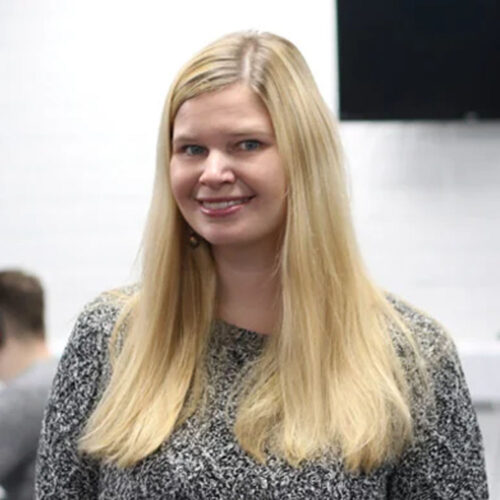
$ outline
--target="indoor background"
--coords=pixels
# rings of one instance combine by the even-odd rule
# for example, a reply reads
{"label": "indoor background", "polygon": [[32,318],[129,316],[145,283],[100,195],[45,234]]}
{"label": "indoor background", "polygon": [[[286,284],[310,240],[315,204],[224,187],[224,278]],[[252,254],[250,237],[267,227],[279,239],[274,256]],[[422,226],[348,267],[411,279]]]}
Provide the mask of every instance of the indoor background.
{"label": "indoor background", "polygon": [[[0,8],[0,267],[22,267],[41,276],[48,293],[48,328],[52,349],[60,354],[81,306],[104,290],[135,281],[138,267],[136,260],[152,187],[156,138],[163,101],[169,85],[180,65],[206,43],[228,32],[249,28],[275,32],[292,40],[305,55],[326,101],[336,114],[338,101],[335,4],[330,0],[304,2],[285,0],[241,2],[227,0],[168,2],[164,0],[71,2],[66,0],[2,0]],[[494,122],[345,122],[340,127],[349,172],[355,221],[361,248],[372,275],[384,287],[432,314],[451,332],[459,347],[484,432],[492,498],[500,498],[500,340],[500,121]]]}

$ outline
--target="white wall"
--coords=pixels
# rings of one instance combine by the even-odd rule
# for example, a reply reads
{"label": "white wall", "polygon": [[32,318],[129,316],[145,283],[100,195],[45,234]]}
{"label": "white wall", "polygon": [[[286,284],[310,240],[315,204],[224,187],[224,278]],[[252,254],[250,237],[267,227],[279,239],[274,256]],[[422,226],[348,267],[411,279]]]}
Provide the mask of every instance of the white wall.
{"label": "white wall", "polygon": [[359,123],[343,123],[342,134],[352,176],[354,207],[360,241],[370,268],[380,283],[417,304],[437,317],[457,339],[493,340],[500,330],[500,124],[456,123]]}

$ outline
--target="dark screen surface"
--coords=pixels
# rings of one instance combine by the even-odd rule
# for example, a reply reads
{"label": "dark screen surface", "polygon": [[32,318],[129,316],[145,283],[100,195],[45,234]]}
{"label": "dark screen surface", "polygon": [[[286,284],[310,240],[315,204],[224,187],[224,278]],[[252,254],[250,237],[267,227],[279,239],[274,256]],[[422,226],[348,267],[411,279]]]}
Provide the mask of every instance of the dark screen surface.
{"label": "dark screen surface", "polygon": [[427,119],[443,120],[464,119],[500,119],[500,0],[337,0],[339,63],[340,118],[347,120],[384,120]]}

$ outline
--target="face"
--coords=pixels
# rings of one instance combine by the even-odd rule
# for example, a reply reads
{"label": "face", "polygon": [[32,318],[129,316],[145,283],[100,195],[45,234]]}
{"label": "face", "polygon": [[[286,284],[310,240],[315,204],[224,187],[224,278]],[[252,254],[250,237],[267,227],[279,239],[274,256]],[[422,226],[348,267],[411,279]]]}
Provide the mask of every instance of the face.
{"label": "face", "polygon": [[250,245],[276,242],[285,219],[285,205],[286,185],[284,171],[277,147],[272,123],[266,108],[258,96],[244,84],[234,84],[222,90],[203,94],[187,101],[181,105],[173,123],[172,155],[170,166],[171,188],[179,209],[190,227],[212,245]]}

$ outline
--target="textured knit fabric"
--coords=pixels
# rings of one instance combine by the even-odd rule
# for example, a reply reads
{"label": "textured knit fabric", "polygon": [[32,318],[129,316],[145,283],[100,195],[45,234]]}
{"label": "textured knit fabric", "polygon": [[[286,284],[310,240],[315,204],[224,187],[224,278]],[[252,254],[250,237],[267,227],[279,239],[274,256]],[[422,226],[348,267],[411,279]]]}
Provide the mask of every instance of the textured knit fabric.
{"label": "textured knit fabric", "polygon": [[[264,465],[258,464],[240,448],[233,435],[234,405],[226,405],[234,382],[252,359],[261,352],[266,337],[220,322],[215,323],[208,356],[208,411],[202,418],[196,412],[154,453],[131,468],[121,469],[78,455],[76,441],[91,411],[95,406],[109,373],[107,345],[117,312],[116,307],[106,299],[99,299],[86,308],[78,320],[58,369],[44,422],[39,453],[36,491],[38,499],[114,499],[118,500],[191,499],[335,499],[339,500],[414,499],[487,499],[488,495],[480,432],[453,343],[436,322],[402,302],[394,300],[394,306],[412,330],[428,363],[435,397],[433,404],[421,403],[414,411],[417,436],[414,443],[396,463],[388,463],[369,474],[353,474],[345,470],[340,460],[330,458],[308,462],[295,469],[274,456]],[[423,392],[416,386],[415,393]]]}
{"label": "textured knit fabric", "polygon": [[6,491],[8,500],[32,500],[34,496],[34,476],[36,455],[44,410],[53,378],[57,367],[56,359],[49,359],[34,364],[21,374],[0,389],[0,483]]}

